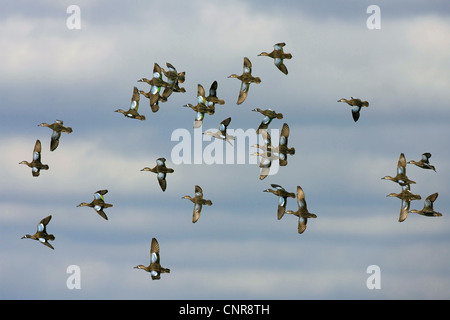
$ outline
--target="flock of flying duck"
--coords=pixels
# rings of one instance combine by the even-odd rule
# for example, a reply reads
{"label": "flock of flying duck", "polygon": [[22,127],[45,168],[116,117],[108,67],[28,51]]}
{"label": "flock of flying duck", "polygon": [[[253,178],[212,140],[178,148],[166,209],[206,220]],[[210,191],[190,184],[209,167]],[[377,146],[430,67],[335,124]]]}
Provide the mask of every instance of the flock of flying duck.
{"label": "flock of flying duck", "polygon": [[421,200],[421,196],[411,192],[411,184],[416,184],[416,181],[410,180],[406,174],[406,168],[407,164],[413,164],[421,168],[436,171],[435,167],[428,162],[432,154],[427,152],[422,154],[420,161],[409,160],[407,163],[405,155],[401,152],[397,165],[397,173],[394,177],[388,176],[383,177],[382,179],[392,181],[398,184],[401,188],[401,193],[391,193],[386,196],[389,197],[396,197],[401,199],[401,205],[399,218],[398,222],[403,222],[407,217],[409,213],[416,213],[425,216],[442,216],[441,213],[434,210],[433,205],[438,196],[437,192],[430,195],[424,200],[424,205],[423,209],[419,210],[414,209],[410,210],[411,201],[416,200]]}
{"label": "flock of flying duck", "polygon": [[[126,117],[143,121],[146,117],[138,112],[141,95],[148,99],[151,112],[157,112],[160,108],[159,103],[167,102],[171,94],[175,92],[182,93],[186,92],[185,88],[179,86],[185,81],[185,72],[178,72],[172,64],[166,62],[167,70],[154,63],[152,79],[142,78],[137,81],[146,83],[150,86],[148,93],[134,86],[129,110],[118,109],[114,111],[120,113]],[[256,132],[263,137],[264,145],[253,145],[261,151],[253,154],[260,157],[260,177],[262,181],[269,173],[272,162],[278,160],[280,166],[287,166],[287,155],[295,155],[295,148],[288,147],[289,127],[287,123],[283,124],[280,135],[278,147],[272,146],[271,138],[267,130],[273,119],[283,119],[283,114],[270,109],[263,110],[255,107],[252,111],[259,112],[264,116]],[[294,215],[298,217],[298,234],[304,233],[308,218],[317,218],[317,215],[308,211],[303,189],[298,185],[296,193],[286,191],[283,187],[277,184],[271,184],[273,189],[267,189],[262,191],[272,193],[278,197],[277,219],[281,219],[285,213]],[[426,216],[439,216],[442,214],[433,210],[433,203],[439,194],[435,193],[426,198],[423,210],[409,210],[411,201],[421,199],[420,195],[413,194],[410,190],[410,184],[415,184],[406,175],[406,159],[402,152],[398,164],[396,177],[387,176],[383,178],[398,183],[402,189],[401,193],[387,195],[399,197],[402,201],[399,221],[404,221],[410,211]],[[195,110],[194,128],[201,127],[206,114],[211,115],[215,114],[215,104],[223,105],[225,101],[217,97],[218,82],[214,81],[209,88],[208,95],[202,85],[198,83],[197,92],[197,100],[195,105],[187,103],[183,106]],[[244,102],[248,95],[250,84],[261,84],[261,79],[252,75],[252,65],[250,60],[244,56],[243,69],[242,75],[232,74],[227,78],[237,78],[240,82],[240,88],[236,104],[240,106]],[[159,245],[156,239],[152,238],[150,249],[150,262],[149,266],[139,265],[135,267],[150,272],[152,279],[160,279],[160,273],[169,273],[171,269],[163,268],[160,264]],[[257,56],[267,56],[273,59],[275,65],[283,74],[287,75],[288,71],[284,63],[284,59],[292,59],[292,54],[283,52],[284,43],[277,43],[271,53],[263,52]],[[194,191],[194,197],[187,195],[181,199],[188,199],[194,204],[192,222],[196,223],[200,217],[201,210],[204,205],[211,206],[213,202],[204,198],[202,188],[196,184]],[[166,159],[161,157],[156,160],[156,164],[153,168],[145,167],[140,171],[148,171],[156,174],[160,187],[163,192],[167,189],[166,174],[173,173],[174,169],[166,167]],[[92,207],[104,220],[109,219],[103,209],[114,206],[105,202],[104,195],[109,191],[105,189],[94,192],[94,198],[90,203],[82,202],[77,207],[85,206]],[[32,169],[32,175],[37,178],[42,170],[49,170],[49,165],[41,163],[41,141],[36,139],[31,162],[23,161],[19,164],[25,164]],[[53,249],[49,242],[55,239],[54,235],[47,233],[46,228],[51,219],[51,215],[39,221],[35,234],[22,237],[36,240]],[[61,133],[72,133],[72,128],[64,126],[60,119],[51,124],[43,123],[39,125],[49,127],[52,131],[50,146],[50,150],[54,151],[58,146]],[[344,102],[352,107],[351,112],[354,122],[358,121],[362,107],[368,107],[370,103],[354,97],[350,99],[341,98],[338,102]],[[230,144],[234,137],[227,133],[227,128],[231,120],[231,116],[220,122],[218,131],[203,133],[225,141]],[[407,162],[425,169],[435,169],[428,161],[432,154],[424,153],[421,160]],[[296,198],[298,207],[296,211],[286,210],[287,198]]]}

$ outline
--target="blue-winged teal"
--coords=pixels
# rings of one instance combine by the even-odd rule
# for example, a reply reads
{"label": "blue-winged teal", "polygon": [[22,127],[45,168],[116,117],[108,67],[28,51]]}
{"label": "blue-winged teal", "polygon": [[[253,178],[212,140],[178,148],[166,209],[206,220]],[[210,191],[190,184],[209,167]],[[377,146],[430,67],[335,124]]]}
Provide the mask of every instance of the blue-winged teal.
{"label": "blue-winged teal", "polygon": [[406,174],[406,161],[405,154],[401,153],[398,161],[397,168],[397,173],[395,177],[387,176],[386,176],[381,179],[390,180],[397,183],[401,185],[410,184],[415,184],[416,182],[409,179]]}
{"label": "blue-winged teal", "polygon": [[171,64],[167,62],[166,65],[168,69],[168,71],[161,67],[160,69],[166,77],[168,82],[171,85],[166,87],[165,86],[163,94],[166,100],[169,96],[170,96],[172,92],[179,92],[183,93],[186,92],[185,88],[179,86],[179,84],[184,82],[185,80],[185,72],[177,72],[176,68]]}
{"label": "blue-winged teal", "polygon": [[139,91],[137,87],[134,87],[129,110],[127,111],[122,110],[124,109],[118,109],[114,111],[117,112],[121,113],[126,117],[141,120],[145,120],[145,116],[138,113],[139,104],[140,100],[140,96]]}
{"label": "blue-winged teal", "polygon": [[401,193],[391,193],[386,196],[389,197],[396,197],[400,199],[401,199],[401,206],[399,218],[398,222],[402,222],[407,218],[411,202],[411,201],[416,200],[420,200],[421,196],[417,194],[413,194],[410,190],[410,184],[405,184],[401,186],[402,189]]}
{"label": "blue-winged teal", "polygon": [[282,113],[278,113],[271,109],[267,109],[263,110],[259,108],[256,108],[251,111],[253,111],[261,113],[264,117],[255,133],[260,134],[260,130],[267,129],[272,120],[276,118],[276,119],[280,119],[284,118]]}
{"label": "blue-winged teal", "polygon": [[209,94],[206,98],[205,96],[206,103],[205,104],[209,107],[214,107],[216,103],[217,104],[221,105],[225,104],[225,101],[223,99],[219,99],[217,96],[217,91],[218,85],[217,81],[214,81],[210,87]]}
{"label": "blue-winged teal", "polygon": [[195,196],[192,198],[191,196],[187,195],[181,198],[184,199],[188,199],[192,202],[194,203],[193,214],[192,223],[196,223],[200,217],[200,214],[202,210],[203,205],[206,205],[211,206],[213,201],[204,199],[203,194],[202,188],[196,184],[195,189]]}
{"label": "blue-winged teal", "polygon": [[284,53],[283,46],[284,48],[285,44],[284,42],[282,43],[278,43],[273,46],[274,47],[273,51],[269,53],[265,52],[260,53],[258,56],[267,56],[274,59],[274,63],[277,68],[286,75],[288,74],[288,71],[284,63],[284,59],[290,59],[292,58],[292,54],[288,53]]}
{"label": "blue-winged teal", "polygon": [[25,164],[32,169],[32,175],[37,178],[40,174],[40,170],[48,170],[49,166],[46,164],[42,164],[41,159],[41,144],[40,140],[36,140],[36,141],[33,152],[33,158],[32,162],[25,161],[25,160],[20,162],[19,164]]}
{"label": "blue-winged teal", "polygon": [[396,197],[403,200],[421,200],[421,196],[418,194],[414,194],[410,191],[409,186],[410,185],[404,185],[406,186],[402,186],[402,191],[399,193],[391,193],[386,196],[387,197]]}
{"label": "blue-winged teal", "polygon": [[220,123],[219,128],[219,130],[213,133],[214,132],[206,132],[203,134],[207,134],[212,136],[215,138],[224,140],[230,144],[231,145],[232,145],[230,141],[235,139],[235,137],[228,134],[227,132],[227,128],[231,120],[231,117],[228,117]]}
{"label": "blue-winged teal", "polygon": [[137,82],[146,82],[151,86],[149,92],[147,92],[140,90],[139,92],[143,95],[150,100],[150,107],[153,113],[159,111],[159,101],[166,102],[168,93],[165,95],[160,93],[163,87],[171,87],[171,84],[167,82],[162,79],[162,74],[161,67],[156,63],[154,63],[153,74],[153,78],[150,80],[146,78],[142,78]]}
{"label": "blue-winged teal", "polygon": [[307,206],[305,199],[305,195],[303,189],[299,186],[297,186],[297,194],[298,210],[296,211],[289,210],[285,213],[292,214],[298,217],[298,232],[299,234],[303,233],[306,229],[307,223],[307,219],[310,218],[315,218],[318,216],[317,215],[308,211]]}
{"label": "blue-winged teal", "polygon": [[215,113],[215,107],[213,103],[210,107],[207,103],[205,95],[205,91],[202,85],[198,83],[197,98],[197,103],[198,104],[194,105],[188,103],[182,107],[188,107],[195,111],[196,112],[196,116],[194,120],[194,128],[198,128],[202,126],[203,121],[205,113],[212,115]]}
{"label": "blue-winged teal", "polygon": [[432,216],[436,217],[438,216],[442,216],[442,213],[438,212],[436,212],[433,208],[433,204],[436,199],[437,199],[438,195],[438,193],[437,192],[428,196],[424,201],[424,205],[423,209],[419,210],[414,209],[409,212],[414,213],[415,213],[426,216]]}
{"label": "blue-winged teal", "polygon": [[264,140],[265,144],[261,146],[257,144],[255,147],[259,148],[262,152],[256,152],[252,155],[260,156],[259,168],[260,166],[260,172],[259,179],[262,180],[266,178],[269,175],[272,163],[272,161],[280,159],[276,154],[276,149],[272,147],[270,134],[268,133],[266,129],[262,129],[260,132]]}
{"label": "blue-winged teal", "polygon": [[156,161],[156,166],[152,168],[146,167],[140,170],[143,171],[149,171],[157,174],[157,178],[160,186],[163,192],[165,191],[167,186],[166,177],[167,173],[173,173],[175,169],[169,168],[167,168],[165,163],[167,159],[163,158],[158,158]]}
{"label": "blue-winged teal", "polygon": [[92,208],[102,217],[106,220],[108,220],[108,218],[104,211],[105,208],[113,207],[113,205],[111,204],[105,203],[104,198],[103,196],[109,191],[105,189],[104,190],[100,190],[94,193],[94,199],[92,202],[88,203],[84,202],[80,203],[77,207],[87,206]]}
{"label": "blue-winged teal", "polygon": [[286,166],[287,164],[287,155],[294,155],[295,153],[295,148],[293,147],[288,147],[288,139],[290,132],[290,131],[289,127],[287,123],[284,123],[281,131],[279,141],[278,152],[279,162],[280,166]]}
{"label": "blue-winged teal", "polygon": [[429,162],[429,158],[431,157],[431,153],[425,152],[427,153],[423,153],[421,159],[418,161],[411,160],[406,163],[411,164],[413,164],[421,168],[426,169],[430,169],[436,172],[435,166],[431,165]]}
{"label": "blue-winged teal", "polygon": [[249,87],[251,83],[259,84],[262,80],[258,77],[256,77],[252,76],[252,65],[250,61],[247,57],[244,57],[243,69],[243,73],[240,75],[232,74],[227,78],[236,78],[241,81],[241,85],[237,102],[238,105],[243,103],[246,98],[248,94]]}
{"label": "blue-winged teal", "polygon": [[352,113],[352,116],[355,122],[359,120],[361,107],[367,107],[369,106],[369,102],[365,101],[363,101],[360,99],[354,97],[350,97],[352,98],[348,100],[344,98],[343,98],[337,101],[338,102],[344,102],[353,107],[351,111]]}
{"label": "blue-winged teal", "polygon": [[54,249],[54,247],[47,241],[51,241],[55,240],[55,238],[53,234],[48,234],[46,230],[46,226],[50,221],[52,217],[51,215],[50,215],[45,218],[41,220],[37,226],[37,231],[36,233],[32,235],[26,234],[26,235],[22,237],[22,239],[26,238],[40,241],[43,244],[48,247],[52,249]]}
{"label": "blue-winged teal", "polygon": [[277,196],[278,196],[278,200],[277,217],[279,221],[283,216],[285,212],[286,208],[287,199],[288,197],[293,198],[295,198],[295,194],[291,192],[286,191],[284,188],[277,184],[271,184],[271,186],[276,189],[274,190],[269,188],[262,191],[265,192],[270,192]]}
{"label": "blue-winged teal", "polygon": [[47,127],[51,129],[52,129],[51,141],[50,146],[50,151],[53,151],[58,147],[61,134],[63,132],[70,134],[72,132],[72,128],[70,127],[65,127],[62,120],[56,120],[53,124],[42,123],[37,126]]}
{"label": "blue-winged teal", "polygon": [[138,265],[134,268],[138,269],[142,269],[150,273],[152,280],[158,280],[161,278],[160,275],[162,273],[170,273],[170,269],[162,267],[160,264],[160,248],[156,238],[152,238],[152,240],[150,250],[150,264],[147,266],[142,265]]}

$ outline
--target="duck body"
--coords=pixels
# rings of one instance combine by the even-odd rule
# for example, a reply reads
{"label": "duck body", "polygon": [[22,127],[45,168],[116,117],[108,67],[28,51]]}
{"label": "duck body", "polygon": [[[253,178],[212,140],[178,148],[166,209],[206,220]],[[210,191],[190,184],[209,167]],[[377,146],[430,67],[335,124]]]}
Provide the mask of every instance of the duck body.
{"label": "duck body", "polygon": [[32,170],[32,176],[37,177],[40,175],[40,171],[43,170],[48,170],[49,168],[48,164],[43,164],[41,161],[41,144],[40,140],[36,140],[33,152],[33,158],[31,162],[25,161],[25,160],[20,162],[19,164],[24,164],[31,168]]}
{"label": "duck body", "polygon": [[297,186],[297,197],[298,209],[297,211],[289,210],[285,212],[288,214],[292,214],[298,217],[298,233],[301,234],[305,231],[307,226],[307,222],[309,218],[317,218],[317,215],[308,211],[307,205],[305,199],[305,195],[303,189],[299,186]]}
{"label": "duck body", "polygon": [[108,220],[108,218],[105,212],[104,211],[105,208],[113,207],[113,204],[109,204],[104,201],[104,197],[103,196],[109,191],[105,189],[104,190],[100,190],[94,193],[94,200],[89,203],[84,202],[80,203],[77,207],[81,207],[85,206],[93,208],[100,216],[106,220]]}
{"label": "duck body", "polygon": [[203,205],[207,205],[209,206],[213,205],[211,200],[204,199],[203,192],[202,188],[196,184],[195,189],[195,193],[194,197],[189,196],[189,194],[181,198],[183,199],[187,199],[194,203],[194,205],[192,223],[196,223],[199,220]]}
{"label": "duck body", "polygon": [[277,219],[280,220],[283,216],[285,214],[286,208],[287,199],[288,197],[293,198],[295,198],[295,194],[291,192],[286,191],[284,188],[277,184],[271,184],[271,187],[275,189],[266,189],[262,191],[265,192],[269,192],[277,196],[278,196],[278,198]]}
{"label": "duck body", "polygon": [[45,123],[45,122],[38,125],[38,126],[51,128],[52,132],[50,146],[50,151],[54,151],[58,146],[62,131],[69,134],[73,131],[71,127],[65,127],[62,120],[56,120],[54,123],[50,124]]}
{"label": "duck body", "polygon": [[266,56],[274,59],[274,63],[277,68],[283,73],[286,75],[288,74],[288,71],[284,63],[285,58],[286,59],[290,59],[292,58],[292,54],[288,53],[284,53],[284,49],[282,48],[286,45],[283,41],[282,43],[278,43],[273,46],[274,49],[269,53],[265,52],[260,53],[258,56]]}
{"label": "duck body", "polygon": [[164,158],[158,158],[156,161],[156,166],[152,168],[148,167],[141,169],[141,171],[149,171],[157,174],[157,178],[160,186],[163,192],[165,191],[167,187],[167,183],[166,179],[167,173],[173,173],[175,169],[169,168],[165,165],[166,159]]}
{"label": "duck body", "polygon": [[161,277],[161,273],[170,273],[170,269],[162,267],[160,263],[160,248],[158,242],[156,238],[152,238],[152,240],[150,250],[150,264],[147,266],[142,265],[138,265],[134,268],[144,270],[150,273],[152,280],[159,280]]}
{"label": "duck body", "polygon": [[362,101],[361,99],[353,97],[351,97],[351,99],[342,98],[337,102],[344,102],[353,107],[351,111],[354,122],[357,122],[360,116],[360,111],[362,107],[369,107],[369,102],[367,101]]}
{"label": "duck body", "polygon": [[241,81],[241,85],[237,102],[238,105],[243,103],[247,97],[249,88],[251,83],[253,83],[257,84],[261,83],[261,79],[258,77],[254,77],[252,74],[252,64],[250,60],[246,57],[244,57],[243,71],[242,75],[232,74],[227,78],[236,78]]}
{"label": "duck body", "polygon": [[26,235],[22,237],[22,239],[26,238],[30,239],[37,240],[46,246],[52,249],[54,249],[54,247],[48,242],[50,241],[54,241],[56,237],[52,234],[48,234],[46,230],[46,226],[50,221],[52,217],[51,215],[50,215],[40,221],[37,226],[37,231],[36,233],[32,235],[26,234]]}

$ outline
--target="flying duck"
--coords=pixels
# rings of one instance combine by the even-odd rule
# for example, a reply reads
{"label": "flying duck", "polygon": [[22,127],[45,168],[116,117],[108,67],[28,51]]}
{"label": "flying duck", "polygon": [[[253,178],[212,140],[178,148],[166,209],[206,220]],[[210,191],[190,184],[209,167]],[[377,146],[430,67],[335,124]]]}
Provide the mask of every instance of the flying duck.
{"label": "flying duck", "polygon": [[40,174],[40,170],[48,170],[49,166],[46,164],[42,164],[41,159],[41,144],[40,140],[36,140],[36,141],[33,152],[33,158],[32,162],[25,161],[25,160],[20,162],[19,164],[25,164],[32,169],[32,175],[37,178]]}
{"label": "flying duck", "polygon": [[260,133],[264,140],[265,144],[261,146],[259,145],[254,145],[259,148],[263,152],[256,152],[252,154],[260,157],[260,164],[259,162],[260,172],[259,179],[262,180],[266,178],[269,175],[272,161],[280,159],[275,153],[276,153],[271,143],[271,135],[264,129],[260,131]]}
{"label": "flying duck", "polygon": [[263,110],[259,108],[256,108],[251,111],[253,111],[261,113],[264,117],[255,133],[260,134],[260,130],[267,129],[272,120],[276,118],[276,119],[280,119],[284,118],[282,113],[278,113],[271,109],[267,109]]}
{"label": "flying duck", "polygon": [[307,223],[307,219],[310,218],[315,218],[318,216],[317,215],[308,211],[307,206],[305,199],[305,195],[303,189],[299,186],[297,186],[297,194],[298,210],[296,211],[289,210],[285,212],[288,214],[292,214],[298,217],[298,233],[301,234],[306,230]]}
{"label": "flying duck", "polygon": [[358,120],[360,116],[360,111],[362,107],[367,107],[369,106],[369,102],[365,101],[363,101],[360,99],[354,97],[350,97],[352,98],[348,100],[344,98],[343,98],[337,101],[338,102],[344,102],[351,106],[352,106],[352,111],[351,109],[353,119],[355,122],[358,121]]}
{"label": "flying duck", "polygon": [[170,273],[170,269],[162,267],[160,264],[160,248],[156,238],[152,238],[150,250],[150,264],[147,266],[142,265],[138,265],[134,268],[138,269],[142,269],[150,273],[152,280],[158,280],[161,278],[160,274],[163,273]]}
{"label": "flying duck", "polygon": [[142,78],[137,81],[140,82],[145,82],[151,86],[149,92],[147,92],[140,90],[139,92],[143,95],[150,100],[150,107],[153,113],[159,111],[159,106],[158,102],[160,101],[164,102],[167,101],[167,96],[161,94],[162,87],[171,87],[171,84],[167,82],[162,79],[162,74],[161,67],[156,63],[154,63],[153,74],[153,78],[150,80],[146,78]]}
{"label": "flying duck", "polygon": [[200,214],[202,210],[203,205],[206,205],[211,206],[213,201],[204,199],[203,194],[202,188],[196,184],[195,189],[195,196],[192,198],[191,196],[187,195],[181,198],[184,199],[188,199],[192,202],[194,203],[193,214],[192,223],[196,223],[200,217]]}
{"label": "flying duck", "polygon": [[168,69],[167,71],[163,68],[161,66],[161,70],[166,77],[168,82],[171,85],[166,87],[165,86],[163,94],[166,100],[169,97],[172,92],[179,92],[183,93],[186,92],[185,88],[179,86],[179,84],[184,82],[185,80],[185,72],[177,72],[176,68],[171,64],[167,62],[166,65]]}
{"label": "flying duck", "polygon": [[217,81],[214,81],[210,87],[209,94],[207,97],[205,97],[206,102],[204,103],[209,107],[214,107],[216,103],[217,104],[221,105],[225,104],[225,101],[223,99],[219,99],[217,96],[217,91],[218,85]]}
{"label": "flying duck", "polygon": [[137,87],[134,87],[129,110],[127,111],[122,110],[124,109],[118,109],[114,111],[117,112],[121,113],[126,117],[134,119],[142,120],[146,120],[144,115],[140,115],[138,112],[140,97],[139,91]]}
{"label": "flying duck", "polygon": [[389,197],[396,197],[400,199],[401,199],[401,206],[399,218],[398,222],[402,222],[407,218],[409,211],[410,205],[412,200],[420,200],[421,196],[417,194],[413,194],[410,190],[410,184],[406,184],[401,186],[402,190],[401,193],[391,193],[386,196]]}
{"label": "flying duck", "polygon": [[140,170],[143,171],[149,171],[155,173],[157,173],[157,178],[160,186],[163,192],[165,191],[167,186],[166,177],[167,173],[173,173],[175,169],[169,168],[167,168],[165,163],[167,159],[163,158],[158,158],[156,161],[156,166],[152,168],[146,167]]}
{"label": "flying duck", "polygon": [[50,221],[52,217],[51,215],[50,215],[40,221],[37,226],[37,231],[36,233],[32,235],[26,234],[26,235],[22,237],[22,239],[26,238],[30,239],[37,240],[46,246],[52,249],[54,249],[54,247],[47,241],[51,241],[55,240],[55,238],[53,234],[48,234],[46,230],[46,226]]}
{"label": "flying duck", "polygon": [[409,179],[406,174],[406,159],[404,153],[401,153],[398,161],[397,168],[397,173],[395,177],[387,176],[386,176],[381,179],[390,180],[396,182],[402,186],[406,184],[415,184],[416,182]]}
{"label": "flying duck", "polygon": [[243,69],[243,73],[240,75],[232,74],[227,78],[236,78],[241,81],[241,85],[239,94],[237,102],[238,105],[243,103],[246,98],[248,94],[249,87],[251,83],[259,84],[262,80],[258,77],[256,77],[252,76],[252,65],[250,60],[246,57],[244,57]]}
{"label": "flying duck", "polygon": [[267,56],[274,59],[274,63],[277,68],[286,75],[288,74],[288,71],[284,63],[284,59],[290,59],[292,58],[292,54],[288,53],[284,53],[283,46],[284,48],[285,44],[284,41],[283,43],[278,43],[273,46],[273,51],[269,53],[265,52],[260,53],[258,56]]}
{"label": "flying duck", "polygon": [[279,221],[283,216],[285,212],[286,208],[287,199],[288,197],[293,198],[295,198],[295,194],[287,191],[284,188],[277,184],[271,184],[271,186],[276,189],[275,190],[269,188],[262,191],[265,192],[270,192],[277,196],[278,196],[278,202],[277,217]]}
{"label": "flying duck", "polygon": [[411,164],[413,164],[421,168],[426,169],[431,169],[436,172],[435,166],[431,165],[429,162],[429,158],[431,157],[431,153],[425,152],[427,153],[423,153],[421,159],[418,161],[411,160],[406,163]]}
{"label": "flying duck", "polygon": [[105,189],[104,190],[100,190],[95,192],[94,195],[94,199],[92,202],[88,203],[84,202],[80,203],[77,207],[81,207],[86,206],[93,208],[100,216],[106,220],[108,220],[108,218],[104,211],[105,208],[113,207],[113,205],[111,204],[105,203],[104,198],[103,196],[109,191]]}
{"label": "flying duck", "polygon": [[442,213],[438,212],[436,212],[433,208],[433,204],[436,199],[437,199],[438,195],[438,193],[437,192],[428,196],[424,201],[424,205],[423,209],[419,210],[414,209],[409,212],[414,213],[416,213],[425,216],[432,216],[436,217],[438,216],[442,216]]}
{"label": "flying duck", "polygon": [[220,123],[219,128],[219,130],[213,133],[214,132],[206,132],[204,133],[213,136],[214,138],[221,139],[226,141],[231,145],[232,145],[230,141],[235,139],[235,137],[228,134],[227,132],[227,128],[231,120],[231,117],[228,117]]}
{"label": "flying duck", "polygon": [[191,104],[187,103],[189,104],[184,105],[184,107],[188,107],[195,111],[196,112],[196,116],[194,120],[194,128],[198,128],[202,126],[203,121],[205,113],[212,115],[215,113],[215,107],[213,103],[210,107],[207,103],[205,95],[205,91],[202,85],[198,83],[197,98],[197,103],[195,106]]}
{"label": "flying duck", "polygon": [[278,153],[279,161],[280,166],[286,166],[287,164],[287,155],[294,155],[295,153],[295,148],[293,147],[288,147],[288,139],[290,131],[289,127],[287,123],[284,123],[282,127],[282,128],[279,140],[279,144],[277,149]]}
{"label": "flying duck", "polygon": [[45,122],[38,125],[38,126],[45,127],[52,129],[51,141],[50,146],[50,151],[53,151],[58,147],[61,134],[63,132],[70,134],[72,132],[72,128],[70,127],[65,127],[62,120],[56,120],[54,123],[50,124],[45,123]]}

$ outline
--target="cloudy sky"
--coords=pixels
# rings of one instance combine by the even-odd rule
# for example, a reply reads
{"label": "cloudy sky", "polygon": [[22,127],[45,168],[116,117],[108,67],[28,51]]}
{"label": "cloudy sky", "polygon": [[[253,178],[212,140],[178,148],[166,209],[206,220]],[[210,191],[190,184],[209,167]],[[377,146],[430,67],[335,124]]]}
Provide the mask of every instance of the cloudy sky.
{"label": "cloudy sky", "polygon": [[[136,1],[132,4],[115,1],[2,1],[0,5],[0,151],[0,299],[450,299],[450,200],[449,182],[450,96],[450,7],[447,1],[360,1],[276,1]],[[257,151],[247,145],[245,164],[174,164],[171,152],[179,142],[170,138],[177,128],[190,133],[192,150],[206,150],[215,142],[194,140],[194,112],[182,105],[196,102],[197,84],[202,84],[207,90],[215,79],[218,83],[218,96],[226,101],[212,116],[206,115],[201,131],[215,130],[223,119],[231,117],[230,129],[256,129],[263,116],[251,110],[272,108],[285,116],[269,125],[275,132],[286,122],[290,127],[289,144],[297,149],[287,165],[261,181],[257,164],[251,163],[248,154]],[[185,93],[173,93],[156,114],[151,112],[147,98],[142,96],[139,111],[147,117],[145,121],[129,119],[113,110],[129,107],[133,87],[148,91],[149,85],[136,81],[143,77],[151,78],[154,62],[164,67],[167,61],[186,74]],[[394,175],[400,152],[409,160],[418,160],[423,152],[430,152],[437,172],[408,165],[406,174],[416,182],[410,189],[424,198],[437,191],[440,195],[433,206],[444,215],[436,219],[412,214],[399,224],[400,199],[385,197],[388,193],[401,191],[399,186],[380,177]],[[302,235],[297,234],[297,218],[289,214],[277,221],[277,197],[262,191],[275,182],[293,193],[299,184],[304,190],[309,210],[317,215]],[[161,264],[172,271],[153,282],[148,273],[132,267],[148,263],[151,238],[156,236],[161,248]],[[252,84],[245,103],[236,105],[240,82],[227,76],[241,73],[244,56],[253,62],[253,75],[261,77],[261,84]],[[55,235],[54,251],[33,240],[20,240],[25,233],[35,233],[37,222],[51,213],[53,217],[46,230]],[[285,50],[294,56],[286,62],[289,74],[283,75],[268,57],[257,56],[279,42],[286,42]],[[167,190],[162,193],[154,173],[139,171],[164,156],[175,172],[167,177]],[[30,168],[17,164],[24,159],[30,161],[36,139],[42,140],[42,160],[51,168],[34,179]],[[199,222],[192,224],[192,203],[181,197],[194,194],[194,185],[200,185],[213,206],[203,208]],[[104,220],[90,208],[75,207],[81,202],[91,202],[95,190],[108,189],[105,200],[115,206],[106,210],[109,220]],[[62,135],[59,147],[51,153],[49,149],[51,130],[37,126],[42,122],[52,123],[59,118],[74,132]],[[353,121],[349,106],[336,100],[353,96],[369,101],[357,123]],[[381,289],[368,289],[366,283],[369,265],[379,266]],[[374,4],[380,7],[381,29],[368,29],[368,7]],[[80,29],[69,29],[67,8],[73,3],[80,7]],[[81,289],[67,288],[68,266],[79,266]],[[424,200],[412,201],[410,209],[422,209]],[[296,199],[288,199],[287,209],[297,210]]]}

